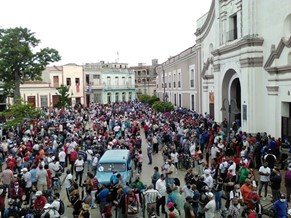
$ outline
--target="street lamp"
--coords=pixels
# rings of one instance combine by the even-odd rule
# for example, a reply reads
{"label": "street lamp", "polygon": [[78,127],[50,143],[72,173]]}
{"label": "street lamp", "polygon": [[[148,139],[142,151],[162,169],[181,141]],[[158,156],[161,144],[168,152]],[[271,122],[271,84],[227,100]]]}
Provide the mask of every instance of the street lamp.
{"label": "street lamp", "polygon": [[[230,126],[231,128],[230,122],[230,118],[231,114],[235,114],[235,115],[240,113],[240,111],[237,106],[237,103],[235,99],[231,99],[230,101],[226,98],[222,100],[224,101],[223,102],[222,106],[221,111],[224,111],[228,113],[228,128],[227,126],[228,132],[228,142],[230,139]],[[227,103],[227,107],[225,107],[225,103]]]}

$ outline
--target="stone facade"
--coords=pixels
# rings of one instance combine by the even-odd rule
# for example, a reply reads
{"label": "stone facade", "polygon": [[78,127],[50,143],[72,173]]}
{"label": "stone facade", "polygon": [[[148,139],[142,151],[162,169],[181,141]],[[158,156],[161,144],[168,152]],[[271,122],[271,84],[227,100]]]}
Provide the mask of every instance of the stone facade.
{"label": "stone facade", "polygon": [[[240,120],[243,131],[254,133],[259,132],[267,132],[276,137],[286,136],[291,138],[291,118],[291,48],[291,5],[289,0],[278,1],[274,0],[263,1],[243,0],[213,0],[209,12],[197,21],[196,40],[197,55],[200,59],[198,69],[202,78],[202,112],[211,113],[211,108],[215,108],[212,112],[217,121],[221,121],[230,115],[229,121]],[[231,104],[231,114],[227,109]]]}
{"label": "stone facade", "polygon": [[108,63],[100,62],[98,63],[84,64],[84,71],[86,86],[86,104],[89,105],[89,103],[101,103],[105,104],[113,102],[128,101],[134,100],[136,98],[135,83],[135,75],[133,71],[129,69],[127,64],[119,63]]}
{"label": "stone facade", "polygon": [[139,63],[138,66],[133,66],[129,68],[134,71],[135,75],[135,86],[137,94],[144,94],[149,95],[151,96],[156,95],[156,67],[158,66],[158,62],[157,59],[153,59],[152,61],[152,65],[146,65],[142,63]]}
{"label": "stone facade", "polygon": [[156,80],[157,88],[157,94],[160,99],[163,100],[172,102],[175,106],[189,108],[193,110],[200,111],[201,101],[200,95],[199,95],[201,87],[200,84],[200,74],[197,73],[198,67],[197,60],[196,46],[194,46],[189,48],[177,55],[168,59],[168,60],[160,65],[157,69],[157,76]]}

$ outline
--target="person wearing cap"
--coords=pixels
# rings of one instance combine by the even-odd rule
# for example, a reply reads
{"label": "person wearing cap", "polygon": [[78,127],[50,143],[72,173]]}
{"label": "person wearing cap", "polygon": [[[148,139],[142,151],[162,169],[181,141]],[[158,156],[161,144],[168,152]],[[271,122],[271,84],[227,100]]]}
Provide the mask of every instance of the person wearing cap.
{"label": "person wearing cap", "polygon": [[167,205],[168,211],[168,218],[180,218],[180,215],[178,211],[175,207],[175,204],[173,202],[169,202]]}
{"label": "person wearing cap", "polygon": [[184,210],[185,218],[195,218],[195,216],[194,211],[192,206],[193,198],[189,196],[187,196],[185,200],[187,201],[184,204]]}
{"label": "person wearing cap", "polygon": [[290,202],[291,188],[291,164],[289,164],[285,173],[284,179],[285,181],[286,194],[287,202]]}
{"label": "person wearing cap", "polygon": [[60,215],[57,209],[55,208],[54,207],[54,206],[48,203],[46,203],[43,209],[43,211],[41,217],[47,217],[47,216],[55,218],[60,218]]}
{"label": "person wearing cap", "polygon": [[216,202],[215,204],[214,196],[212,192],[207,192],[206,195],[207,196],[209,201],[208,202],[205,206],[203,210],[205,213],[205,218],[214,218],[215,216]]}
{"label": "person wearing cap", "polygon": [[37,191],[35,195],[35,197],[36,197],[34,202],[33,207],[36,211],[42,211],[44,208],[47,202],[47,200],[45,196],[44,197],[42,191]]}
{"label": "person wearing cap", "polygon": [[30,193],[32,186],[31,174],[28,170],[27,168],[23,168],[21,171],[23,174],[23,179],[25,183],[25,196],[26,194],[25,204],[28,204],[30,199]]}

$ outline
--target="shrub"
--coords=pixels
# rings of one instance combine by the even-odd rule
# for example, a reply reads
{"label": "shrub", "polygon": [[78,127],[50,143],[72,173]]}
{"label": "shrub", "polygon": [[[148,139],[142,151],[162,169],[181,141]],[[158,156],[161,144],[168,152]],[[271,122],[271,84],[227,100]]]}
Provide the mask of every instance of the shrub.
{"label": "shrub", "polygon": [[174,107],[172,103],[171,102],[167,102],[157,101],[152,105],[154,106],[152,106],[155,111],[160,112],[168,112],[174,110]]}

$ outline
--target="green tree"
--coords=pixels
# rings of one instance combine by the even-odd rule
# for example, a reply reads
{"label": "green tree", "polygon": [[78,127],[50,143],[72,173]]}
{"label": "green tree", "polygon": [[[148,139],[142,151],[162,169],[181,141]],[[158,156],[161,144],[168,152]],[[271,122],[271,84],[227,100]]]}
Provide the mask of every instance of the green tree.
{"label": "green tree", "polygon": [[154,106],[152,106],[155,111],[160,112],[168,112],[174,110],[174,107],[172,103],[171,102],[167,102],[157,101],[152,105]]}
{"label": "green tree", "polygon": [[31,120],[36,118],[40,116],[41,115],[41,111],[40,110],[33,107],[32,105],[22,101],[23,100],[18,100],[12,105],[10,105],[6,111],[0,113],[0,116],[5,118],[6,120],[4,128],[16,127],[21,124],[26,120]]}
{"label": "green tree", "polygon": [[65,108],[65,107],[69,106],[69,101],[70,103],[69,96],[69,87],[64,85],[61,85],[61,86],[57,88],[58,93],[55,93],[59,96],[59,100],[57,104],[57,107],[61,108]]}
{"label": "green tree", "polygon": [[10,95],[14,97],[14,101],[20,98],[20,84],[27,80],[41,80],[41,73],[49,63],[61,60],[61,58],[57,50],[50,48],[44,48],[37,51],[40,41],[40,40],[35,37],[35,34],[26,28],[18,27],[16,28],[0,29],[0,76],[4,83],[4,90],[6,95]]}

